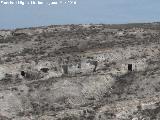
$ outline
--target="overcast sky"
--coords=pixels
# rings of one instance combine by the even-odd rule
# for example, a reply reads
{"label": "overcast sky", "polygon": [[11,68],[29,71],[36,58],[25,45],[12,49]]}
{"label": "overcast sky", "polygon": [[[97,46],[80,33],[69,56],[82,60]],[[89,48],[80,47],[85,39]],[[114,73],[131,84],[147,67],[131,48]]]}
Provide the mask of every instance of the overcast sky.
{"label": "overcast sky", "polygon": [[5,29],[14,28],[20,28],[37,26],[41,26],[55,24],[77,24],[102,23],[106,24],[123,23],[146,22],[156,22],[160,21],[160,0],[77,0],[77,4],[68,6],[69,5],[58,5],[54,6],[40,5],[37,6],[33,5],[17,6],[19,5],[0,5],[0,29],[5,28]]}

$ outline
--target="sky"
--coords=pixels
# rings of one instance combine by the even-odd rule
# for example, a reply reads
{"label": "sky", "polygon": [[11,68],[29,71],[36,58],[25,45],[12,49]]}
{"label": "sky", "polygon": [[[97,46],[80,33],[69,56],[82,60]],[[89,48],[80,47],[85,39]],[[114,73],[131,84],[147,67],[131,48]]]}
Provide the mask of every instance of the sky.
{"label": "sky", "polygon": [[[57,5],[53,6],[43,5],[5,5],[0,4],[0,29],[7,29],[24,28],[29,27],[42,26],[58,24],[58,25],[65,24],[91,24],[89,23],[96,24],[117,24],[145,22],[160,22],[160,0],[73,0],[71,1],[76,1],[76,5]],[[45,2],[50,1],[52,0],[45,0]],[[22,0],[25,1],[25,2],[30,0]],[[4,0],[2,1],[6,1],[8,0]]]}

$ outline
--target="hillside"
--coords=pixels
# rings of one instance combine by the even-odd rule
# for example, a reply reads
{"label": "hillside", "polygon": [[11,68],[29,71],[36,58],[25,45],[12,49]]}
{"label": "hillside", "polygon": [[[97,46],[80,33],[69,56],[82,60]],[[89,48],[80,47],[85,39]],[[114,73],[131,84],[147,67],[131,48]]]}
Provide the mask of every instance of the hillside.
{"label": "hillside", "polygon": [[0,120],[160,120],[160,23],[138,23],[134,24],[112,25],[99,24],[95,25],[55,25],[44,27],[27,28],[11,30],[0,30]]}

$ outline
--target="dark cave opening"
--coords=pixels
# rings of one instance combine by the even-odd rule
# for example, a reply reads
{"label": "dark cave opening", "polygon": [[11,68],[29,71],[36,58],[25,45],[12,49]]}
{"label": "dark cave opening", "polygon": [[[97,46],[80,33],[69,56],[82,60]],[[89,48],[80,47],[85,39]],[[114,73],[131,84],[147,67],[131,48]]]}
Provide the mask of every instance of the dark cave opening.
{"label": "dark cave opening", "polygon": [[49,68],[41,68],[41,70],[42,72],[47,73],[49,70]]}
{"label": "dark cave opening", "polygon": [[132,64],[128,64],[128,71],[132,71]]}
{"label": "dark cave opening", "polygon": [[24,77],[25,76],[25,72],[23,71],[21,71],[21,75]]}

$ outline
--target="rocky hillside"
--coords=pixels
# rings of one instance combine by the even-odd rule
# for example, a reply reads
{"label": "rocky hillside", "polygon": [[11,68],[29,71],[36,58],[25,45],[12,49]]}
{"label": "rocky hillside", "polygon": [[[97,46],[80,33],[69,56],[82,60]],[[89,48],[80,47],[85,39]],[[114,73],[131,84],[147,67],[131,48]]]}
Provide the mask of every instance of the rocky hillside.
{"label": "rocky hillside", "polygon": [[29,28],[10,30],[0,30],[0,120],[160,120],[160,23],[147,23],[145,24],[108,25],[99,24],[101,25],[56,25],[45,27]]}

